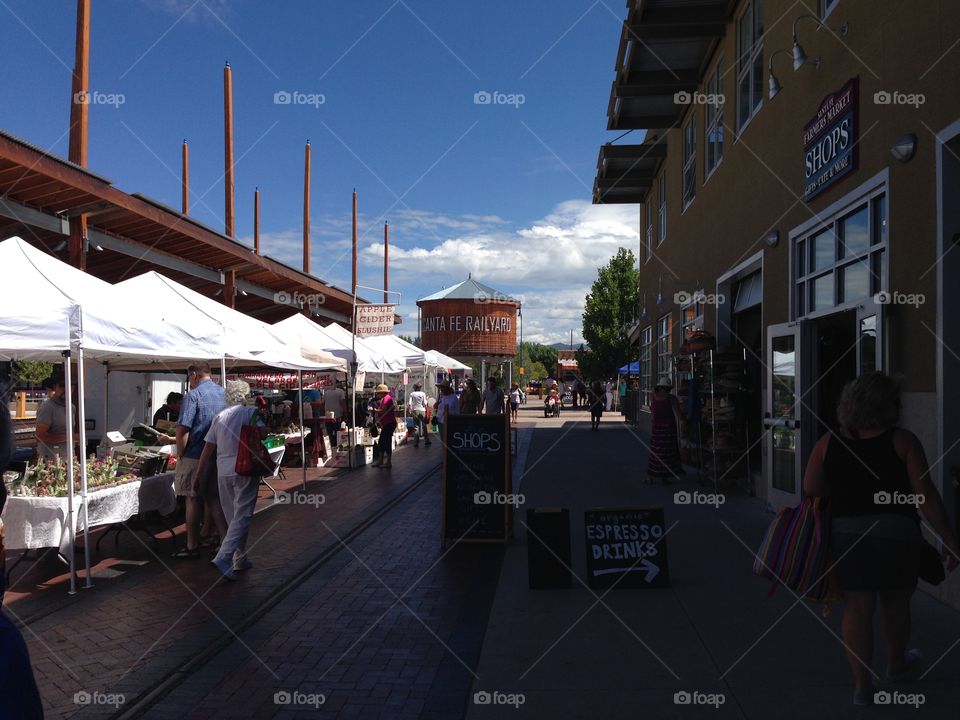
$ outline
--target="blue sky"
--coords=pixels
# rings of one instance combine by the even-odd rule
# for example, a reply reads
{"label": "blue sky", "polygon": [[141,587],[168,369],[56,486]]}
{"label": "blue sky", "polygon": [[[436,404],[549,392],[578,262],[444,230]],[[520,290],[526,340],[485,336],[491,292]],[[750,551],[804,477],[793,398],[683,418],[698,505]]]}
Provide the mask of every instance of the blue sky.
{"label": "blue sky", "polygon": [[[237,238],[252,244],[252,191],[262,188],[262,251],[298,267],[300,263],[303,147],[309,137],[312,148],[313,273],[345,288],[350,278],[350,205],[352,188],[358,189],[361,217],[361,285],[381,286],[383,220],[391,221],[392,288],[402,291],[403,334],[416,334],[415,299],[465,278],[467,272],[525,300],[525,337],[552,342],[580,336],[581,303],[596,270],[620,245],[637,248],[637,207],[593,207],[588,204],[599,144],[616,137],[605,130],[605,113],[624,8],[619,0],[596,1],[455,3],[426,0],[348,2],[292,0],[93,0],[91,74],[90,169],[113,180],[118,187],[179,207],[180,144],[190,141],[192,215],[214,227],[223,228],[222,70],[227,59],[234,71]],[[7,62],[0,66],[0,128],[66,156],[75,25],[73,0],[0,0],[0,44]],[[476,104],[476,93],[501,93],[489,104]]]}

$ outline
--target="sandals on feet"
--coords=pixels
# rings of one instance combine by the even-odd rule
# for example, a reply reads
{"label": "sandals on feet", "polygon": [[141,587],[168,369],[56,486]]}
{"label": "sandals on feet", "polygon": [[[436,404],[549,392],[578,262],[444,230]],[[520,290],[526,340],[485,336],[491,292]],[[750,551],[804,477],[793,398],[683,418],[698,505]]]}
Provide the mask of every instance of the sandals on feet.
{"label": "sandals on feet", "polygon": [[171,558],[178,559],[195,559],[199,558],[200,554],[197,548],[192,548],[184,547],[171,554]]}

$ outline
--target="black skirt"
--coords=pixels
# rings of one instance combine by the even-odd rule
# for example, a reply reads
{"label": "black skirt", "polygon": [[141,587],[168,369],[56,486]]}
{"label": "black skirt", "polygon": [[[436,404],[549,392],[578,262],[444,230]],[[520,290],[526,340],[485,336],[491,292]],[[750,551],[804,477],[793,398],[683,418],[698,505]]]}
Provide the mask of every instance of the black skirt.
{"label": "black skirt", "polygon": [[903,515],[885,514],[851,517],[834,517],[831,537],[832,560],[837,583],[841,591],[858,592],[871,592],[914,588],[918,579],[918,559],[922,541],[919,526],[915,519]]}

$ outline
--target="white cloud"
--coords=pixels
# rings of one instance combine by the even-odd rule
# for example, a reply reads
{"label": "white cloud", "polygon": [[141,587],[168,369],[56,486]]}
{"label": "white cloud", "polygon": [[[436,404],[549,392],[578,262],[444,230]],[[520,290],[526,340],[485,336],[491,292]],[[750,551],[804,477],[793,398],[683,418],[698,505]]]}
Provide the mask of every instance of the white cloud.
{"label": "white cloud", "polygon": [[[545,217],[525,227],[516,227],[498,215],[466,214],[451,216],[428,211],[408,210],[391,214],[390,289],[402,291],[404,298],[398,310],[405,322],[396,329],[400,334],[415,335],[418,327],[415,299],[464,280],[469,274],[500,291],[519,297],[523,308],[523,339],[542,343],[569,342],[572,328],[576,347],[583,341],[581,328],[583,303],[599,267],[607,263],[621,246],[638,252],[638,215],[636,206],[596,206],[578,199],[561,203]],[[327,282],[344,287],[350,276],[350,217],[316,217],[312,234],[312,272]],[[262,252],[298,268],[302,261],[302,232],[299,228],[261,234]],[[383,260],[382,221],[361,216],[359,260],[362,270],[380,270]],[[252,245],[251,237],[241,241]]]}

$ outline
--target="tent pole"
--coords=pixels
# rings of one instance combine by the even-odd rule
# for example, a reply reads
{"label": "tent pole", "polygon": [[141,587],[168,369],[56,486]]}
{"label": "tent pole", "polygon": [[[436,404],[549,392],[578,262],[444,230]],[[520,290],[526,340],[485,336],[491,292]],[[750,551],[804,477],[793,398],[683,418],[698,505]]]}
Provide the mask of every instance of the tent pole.
{"label": "tent pole", "polygon": [[74,499],[73,468],[74,451],[73,438],[72,386],[70,352],[66,350],[63,354],[64,360],[64,384],[66,399],[66,428],[67,462],[66,473],[68,488],[68,513],[69,517],[68,524],[70,541],[69,546],[70,587],[69,594],[76,594],[75,528]]}
{"label": "tent pole", "polygon": [[84,546],[86,577],[85,588],[93,588],[91,568],[91,555],[89,534],[88,493],[88,480],[86,462],[85,397],[84,359],[82,347],[78,347],[77,356],[78,378],[77,388],[78,402],[78,414],[80,457],[81,491],[83,502],[84,534]]}
{"label": "tent pole", "polygon": [[109,426],[108,422],[109,404],[109,363],[103,362],[104,378],[103,421],[103,426],[101,429],[101,440],[100,445],[105,448],[107,438],[106,434]]}
{"label": "tent pole", "polygon": [[[299,397],[300,402],[298,402],[300,419],[301,445],[302,485],[305,492],[306,488],[306,463],[305,428],[303,412],[303,389],[302,370],[297,369],[298,382],[298,386],[300,390]],[[316,442],[317,438],[313,441]]]}
{"label": "tent pole", "polygon": [[220,365],[221,367],[221,387],[225,389],[226,387],[226,365],[225,356],[222,356]]}

